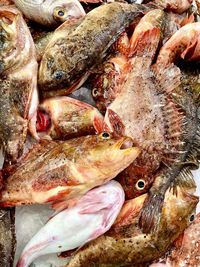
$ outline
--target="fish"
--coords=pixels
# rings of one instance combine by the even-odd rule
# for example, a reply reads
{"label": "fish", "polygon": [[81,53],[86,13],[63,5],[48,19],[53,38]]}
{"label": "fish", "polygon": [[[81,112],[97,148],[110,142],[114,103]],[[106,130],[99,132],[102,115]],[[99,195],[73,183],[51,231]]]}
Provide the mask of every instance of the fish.
{"label": "fish", "polygon": [[200,226],[200,214],[197,214],[190,219],[193,220],[192,224],[186,229],[185,230],[183,234],[176,240],[174,248],[170,254],[167,259],[166,265],[168,266],[175,267],[188,267],[199,266],[200,264]]}
{"label": "fish", "polygon": [[37,124],[36,128],[41,139],[56,140],[64,140],[85,135],[94,134],[98,131],[95,128],[99,129],[103,123],[103,117],[97,109],[90,105],[78,100],[68,97],[49,98],[39,105],[37,115]]}
{"label": "fish", "polygon": [[[174,130],[172,136],[172,143],[174,143],[174,138],[179,138],[175,141],[176,147],[178,144],[177,156],[171,158],[171,164],[165,162],[164,166],[155,174],[155,178],[144,206],[141,215],[140,224],[144,231],[145,232],[149,232],[156,228],[159,221],[159,216],[163,202],[164,194],[169,186],[174,186],[176,182],[174,179],[176,175],[180,172],[183,166],[191,163],[192,167],[196,168],[199,166],[198,161],[200,153],[199,146],[199,135],[200,125],[198,115],[198,102],[196,105],[194,96],[188,92],[191,87],[184,83],[181,73],[179,68],[180,76],[180,82],[173,90],[171,95],[172,101],[178,107],[179,111],[174,122],[176,121],[176,128],[179,122],[181,122],[180,126],[177,129],[181,135],[175,134]],[[183,27],[168,40],[161,49],[159,53],[154,67],[162,73],[170,66],[174,65],[178,59],[182,57],[183,60],[197,60],[200,54],[199,51],[199,35],[198,31],[199,23],[191,23]],[[172,77],[172,71],[169,77]]]}
{"label": "fish", "polygon": [[188,24],[182,27],[164,44],[159,52],[156,63],[161,65],[164,67],[168,66],[171,63],[177,63],[180,59],[192,61],[199,61],[200,59],[200,22],[196,22],[194,23]]}
{"label": "fish", "polygon": [[0,202],[0,207],[7,207],[25,204],[32,204],[53,203],[56,210],[65,205],[67,200],[73,199],[77,199],[91,189],[107,182],[116,177],[116,175],[129,165],[138,155],[140,151],[133,143],[130,137],[125,137],[117,138],[106,132],[96,135],[85,136],[64,141],[44,141],[37,144],[21,159],[17,165],[3,171],[4,183],[4,188],[1,195]]}
{"label": "fish", "polygon": [[43,25],[50,27],[55,27],[64,22],[65,21],[76,19],[80,18],[85,16],[85,12],[82,6],[78,0],[34,0],[30,1],[26,0],[14,0],[14,2],[17,7],[27,18],[40,24]]}
{"label": "fish", "polygon": [[199,16],[200,14],[200,1],[199,0],[195,0],[196,5],[198,10]]}
{"label": "fish", "polygon": [[176,187],[176,194],[173,193],[173,190],[168,190],[165,195],[164,203],[160,222],[157,230],[149,234],[144,234],[139,226],[140,211],[148,194],[144,194],[134,199],[126,201],[114,224],[108,232],[87,244],[74,255],[69,263],[66,267],[76,267],[105,266],[133,266],[141,265],[157,259],[166,252],[169,247],[191,222],[191,220],[194,216],[196,206],[198,202],[198,197],[194,196],[195,184],[191,176],[187,176],[187,183],[183,183],[183,180],[178,179],[179,182]]}
{"label": "fish", "polygon": [[113,45],[113,54],[112,52],[99,67],[97,73],[93,73],[90,75],[89,82],[92,88],[92,96],[95,101],[97,106],[101,113],[105,114],[107,107],[112,103],[116,95],[120,92],[117,90],[121,88],[118,85],[120,82],[123,71],[126,66],[128,59],[129,45],[129,39],[127,33],[124,31]]}
{"label": "fish", "polygon": [[144,3],[149,2],[152,4],[153,4],[158,8],[163,8],[167,11],[171,11],[175,13],[181,14],[188,10],[192,5],[193,1],[193,0],[160,0],[154,0],[152,1],[144,1]]}
{"label": "fish", "polygon": [[[153,181],[153,174],[159,166],[161,157],[161,148],[164,141],[163,135],[164,129],[162,116],[160,111],[161,101],[157,93],[152,93],[156,88],[151,79],[152,75],[150,67],[153,58],[157,50],[160,39],[162,26],[165,16],[163,11],[157,9],[149,12],[142,18],[136,27],[130,40],[129,59],[122,73],[121,78],[122,82],[118,82],[119,89],[117,88],[118,93],[113,101],[107,108],[104,121],[105,127],[115,134],[132,136],[133,140],[141,147],[141,152],[138,158],[123,172],[118,176],[118,180],[122,185],[125,191],[126,199],[131,199],[142,193],[147,192]],[[160,148],[154,150],[155,145]],[[131,56],[133,52],[137,54]],[[143,188],[138,188],[138,184]],[[137,102],[137,105],[132,104]]]}
{"label": "fish", "polygon": [[13,266],[14,262],[15,249],[16,245],[15,226],[15,209],[1,209],[0,212],[0,266],[4,267],[8,267]]}
{"label": "fish", "polygon": [[27,134],[27,129],[30,128],[35,133],[35,116],[38,103],[37,80],[37,73],[38,65],[36,60],[35,47],[29,30],[20,12],[15,8],[11,6],[0,6],[0,48],[1,46],[0,55],[0,81],[1,85],[0,92],[0,139],[3,146],[6,160],[9,161],[15,162],[22,153]]}
{"label": "fish", "polygon": [[110,229],[121,209],[124,202],[124,194],[123,189],[117,181],[111,181],[106,184],[88,191],[78,202],[74,207],[64,210],[49,220],[29,242],[25,247],[18,261],[17,267],[27,267],[37,258],[42,255],[45,255],[51,253],[58,253],[78,248],[102,235]]}
{"label": "fish", "polygon": [[100,6],[91,11],[83,18],[70,22],[65,22],[55,30],[54,34],[46,48],[40,64],[38,82],[41,94],[45,98],[52,96],[66,95],[78,88],[86,81],[90,73],[91,69],[101,62],[106,55],[109,48],[116,40],[119,36],[132,21],[143,14],[148,9],[140,5],[135,4],[119,3],[116,2]]}

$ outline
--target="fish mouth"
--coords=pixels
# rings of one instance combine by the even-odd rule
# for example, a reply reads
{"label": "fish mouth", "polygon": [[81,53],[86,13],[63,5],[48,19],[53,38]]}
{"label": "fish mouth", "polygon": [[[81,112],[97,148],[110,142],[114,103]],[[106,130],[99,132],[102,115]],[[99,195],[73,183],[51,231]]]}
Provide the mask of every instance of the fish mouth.
{"label": "fish mouth", "polygon": [[131,137],[124,137],[120,139],[117,143],[117,148],[120,150],[132,150],[133,148],[137,148],[139,152],[139,149]]}
{"label": "fish mouth", "polygon": [[124,137],[122,141],[120,141],[119,148],[120,150],[124,150],[130,148],[135,147],[135,146],[132,139],[130,137],[126,137],[125,139]]}

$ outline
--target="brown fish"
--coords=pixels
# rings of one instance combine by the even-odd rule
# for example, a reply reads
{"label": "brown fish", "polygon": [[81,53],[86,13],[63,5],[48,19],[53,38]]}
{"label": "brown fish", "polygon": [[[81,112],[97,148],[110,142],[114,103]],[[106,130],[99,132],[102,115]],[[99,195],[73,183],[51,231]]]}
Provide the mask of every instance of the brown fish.
{"label": "brown fish", "polygon": [[68,94],[80,86],[87,78],[92,67],[100,63],[105,56],[108,49],[116,40],[119,36],[132,21],[143,13],[145,9],[142,5],[119,3],[112,3],[107,5],[103,5],[93,10],[87,14],[85,18],[71,23],[66,22],[59,27],[55,32],[47,47],[42,59],[39,71],[39,85],[43,96],[62,95]]}
{"label": "brown fish", "polygon": [[[137,266],[137,264],[147,263],[158,258],[167,251],[168,248],[173,242],[184,230],[190,223],[194,215],[195,208],[198,202],[198,197],[194,196],[193,194],[195,186],[194,181],[189,181],[190,186],[185,185],[182,180],[179,180],[180,184],[176,188],[176,194],[173,193],[173,190],[168,190],[165,196],[160,222],[157,230],[149,234],[144,234],[138,226],[140,213],[146,196],[145,194],[135,199],[126,202],[123,207],[115,223],[108,232],[94,241],[91,242],[76,253],[67,266],[70,267],[87,267],[94,266],[98,267],[103,266],[121,266]],[[192,179],[189,175],[186,180]]]}
{"label": "brown fish", "polygon": [[99,128],[103,123],[103,117],[96,108],[90,105],[75,99],[68,97],[59,97],[55,98],[51,98],[44,101],[39,107],[37,115],[37,130],[40,137],[41,138],[57,140],[64,140],[85,135],[94,134],[96,133],[96,128],[100,129]]}
{"label": "brown fish", "polygon": [[15,251],[16,240],[15,237],[15,220],[14,215],[15,211],[13,210],[0,210],[0,266],[5,267],[9,267],[13,266]]}
{"label": "brown fish", "polygon": [[191,7],[193,0],[155,0],[151,1],[148,0],[143,2],[146,3],[150,2],[150,3],[155,5],[158,8],[163,8],[167,11],[171,11],[175,13],[181,14],[188,10]]}
{"label": "brown fish", "polygon": [[[164,142],[164,128],[162,116],[160,110],[162,104],[156,91],[154,94],[155,85],[152,81],[152,74],[150,69],[151,61],[155,54],[160,38],[162,23],[164,19],[164,12],[158,9],[149,12],[143,17],[137,26],[132,36],[130,53],[133,51],[137,54],[129,60],[121,76],[123,82],[118,84],[119,88],[114,101],[108,107],[105,117],[105,122],[110,129],[116,133],[121,134],[127,133],[128,135],[133,137],[135,141],[142,147],[142,152],[135,162],[122,173],[118,177],[125,190],[126,198],[131,199],[142,193],[150,187],[153,180],[153,174],[158,167],[160,163],[162,147]],[[158,149],[153,149],[158,146]]]}
{"label": "brown fish", "polygon": [[131,139],[127,137],[117,138],[112,138],[109,133],[104,132],[100,135],[87,136],[69,140],[64,142],[55,142],[51,141],[42,143],[37,145],[27,154],[10,174],[10,176],[6,179],[0,202],[0,206],[5,207],[26,204],[53,202],[63,201],[67,199],[78,198],[92,188],[102,184],[112,179],[132,162],[137,157],[140,152],[138,148],[134,146]]}
{"label": "brown fish", "polygon": [[35,131],[34,117],[37,106],[37,90],[36,86],[37,82],[37,65],[34,44],[28,28],[20,12],[16,9],[10,6],[2,6],[0,9],[0,44],[1,48],[0,53],[0,81],[1,85],[0,92],[1,95],[0,100],[0,138],[3,145],[6,157],[8,160],[15,161],[22,152],[27,133],[28,124],[28,120],[34,121],[30,123],[32,131]]}
{"label": "brown fish", "polygon": [[191,219],[195,220],[194,221],[184,232],[182,236],[176,241],[176,247],[168,258],[167,261],[167,266],[176,267],[196,267],[200,266],[200,214],[197,215],[192,217]]}

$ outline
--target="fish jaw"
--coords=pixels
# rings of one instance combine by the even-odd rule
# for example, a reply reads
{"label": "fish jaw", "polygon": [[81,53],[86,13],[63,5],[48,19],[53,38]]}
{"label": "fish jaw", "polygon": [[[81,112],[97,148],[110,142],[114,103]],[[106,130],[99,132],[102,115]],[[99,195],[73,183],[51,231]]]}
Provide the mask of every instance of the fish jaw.
{"label": "fish jaw", "polygon": [[114,222],[124,202],[124,193],[120,184],[115,181],[112,181],[108,183],[92,190],[86,193],[74,207],[63,211],[52,218],[46,224],[29,242],[24,249],[16,267],[24,267],[29,265],[33,260],[42,255],[52,253],[56,253],[77,248],[94,239],[108,231]]}
{"label": "fish jaw", "polygon": [[83,102],[67,97],[59,97],[55,98],[48,99],[41,104],[39,108],[38,114],[39,118],[37,126],[37,130],[48,139],[68,139],[71,137],[76,137],[85,135],[95,133],[99,127],[103,124],[103,118],[97,109]]}

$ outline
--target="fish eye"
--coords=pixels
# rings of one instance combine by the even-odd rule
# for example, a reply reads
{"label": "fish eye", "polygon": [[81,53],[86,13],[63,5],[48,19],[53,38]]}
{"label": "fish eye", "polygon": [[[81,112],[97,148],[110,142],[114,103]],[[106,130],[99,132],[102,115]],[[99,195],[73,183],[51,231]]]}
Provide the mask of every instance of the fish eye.
{"label": "fish eye", "polygon": [[195,218],[195,216],[196,215],[192,214],[189,219],[190,222],[193,222]]}
{"label": "fish eye", "polygon": [[54,72],[54,76],[56,80],[61,80],[63,78],[64,74],[64,72],[62,71],[58,71],[60,70]]}
{"label": "fish eye", "polygon": [[139,179],[141,180],[138,180],[135,186],[137,190],[143,190],[144,189],[146,184],[144,180],[143,179]]}
{"label": "fish eye", "polygon": [[102,138],[105,139],[110,139],[111,137],[110,133],[106,132],[103,132],[101,135]]}
{"label": "fish eye", "polygon": [[64,18],[66,14],[66,9],[61,7],[56,7],[55,9],[54,7],[53,15],[56,20],[61,21],[63,20],[63,16]]}
{"label": "fish eye", "polygon": [[98,89],[96,88],[95,87],[92,91],[92,95],[93,97],[97,97],[98,95]]}

